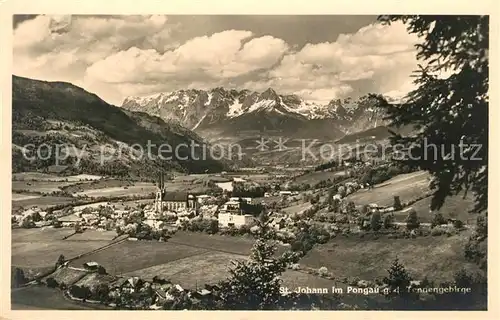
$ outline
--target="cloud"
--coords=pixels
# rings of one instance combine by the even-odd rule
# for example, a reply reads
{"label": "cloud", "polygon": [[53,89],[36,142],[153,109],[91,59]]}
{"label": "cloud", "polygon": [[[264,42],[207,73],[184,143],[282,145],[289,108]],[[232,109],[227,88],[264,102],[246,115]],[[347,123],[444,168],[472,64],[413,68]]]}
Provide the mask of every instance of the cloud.
{"label": "cloud", "polygon": [[[327,92],[336,94],[329,99],[341,97],[351,93],[361,94],[372,92],[380,93],[397,92],[408,89],[408,80],[411,73],[417,66],[416,56],[414,46],[418,40],[417,36],[409,35],[403,24],[395,24],[388,26],[377,24],[372,24],[362,28],[354,34],[341,34],[335,42],[327,42],[316,44],[307,44],[300,50],[286,55],[279,65],[268,73],[271,83],[282,86],[285,91],[299,92],[313,83],[317,93],[308,96],[318,98]],[[405,88],[400,87],[401,82]]]}
{"label": "cloud", "polygon": [[271,67],[281,58],[289,46],[282,40],[269,36],[254,38],[245,43],[243,42],[253,36],[251,31],[229,30],[208,36],[198,37],[191,39],[174,50],[170,50],[161,54],[154,50],[142,50],[135,47],[114,54],[97,62],[88,68],[86,75],[89,79],[110,83],[120,83],[124,82],[139,83],[151,82],[161,80],[167,80],[193,76],[217,79],[237,77],[256,70]]}
{"label": "cloud", "polygon": [[[120,104],[127,95],[143,95],[189,88],[207,88],[222,86],[241,89],[262,90],[272,87],[279,92],[296,94],[306,99],[325,102],[335,98],[365,94],[369,92],[384,93],[400,96],[413,88],[409,76],[417,64],[414,46],[418,39],[413,35],[408,35],[404,25],[396,23],[391,25],[370,24],[352,33],[340,34],[335,41],[327,41],[302,45],[281,39],[271,33],[263,34],[253,30],[236,29],[222,30],[205,35],[203,30],[191,30],[187,19],[181,26],[180,20],[161,15],[135,16],[55,16],[39,15],[32,19],[19,22],[14,30],[14,74],[40,79],[66,81],[78,84],[112,103]],[[183,32],[190,34],[187,38]]]}

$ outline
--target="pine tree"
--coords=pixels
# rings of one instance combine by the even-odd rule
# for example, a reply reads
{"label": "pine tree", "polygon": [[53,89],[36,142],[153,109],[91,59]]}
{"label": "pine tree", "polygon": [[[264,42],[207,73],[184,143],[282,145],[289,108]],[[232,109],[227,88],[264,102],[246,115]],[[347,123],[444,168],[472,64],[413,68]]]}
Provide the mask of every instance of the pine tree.
{"label": "pine tree", "polygon": [[373,231],[379,231],[382,226],[381,216],[380,212],[376,211],[378,212],[374,212],[371,216],[370,224]]}
{"label": "pine tree", "polygon": [[404,266],[400,263],[398,258],[395,258],[391,266],[388,270],[389,275],[383,279],[383,283],[387,285],[389,289],[389,294],[386,296],[389,298],[398,296],[404,298],[408,296],[409,292],[408,288],[412,279],[410,275],[406,270]]}
{"label": "pine tree", "polygon": [[396,211],[402,210],[403,207],[402,206],[401,201],[399,196],[394,196],[394,201],[393,206]]}
{"label": "pine tree", "polygon": [[294,253],[290,252],[286,252],[279,257],[275,257],[276,246],[274,243],[274,231],[268,226],[269,222],[268,214],[264,212],[260,217],[258,223],[259,229],[256,242],[252,248],[249,260],[245,261],[233,261],[233,266],[230,270],[230,277],[219,284],[221,291],[221,297],[223,309],[234,310],[242,310],[246,309],[255,310],[267,310],[279,308],[281,296],[280,289],[282,281],[280,277],[282,273],[286,270],[287,266],[298,261],[298,256]]}
{"label": "pine tree", "polygon": [[[421,63],[414,82],[417,88],[408,94],[403,106],[386,105],[389,118],[395,128],[412,126],[419,131],[413,137],[405,137],[395,134],[392,140],[392,144],[401,144],[411,148],[412,159],[398,159],[411,167],[426,170],[434,176],[431,186],[435,191],[431,203],[431,210],[439,209],[443,204],[447,196],[470,190],[474,191],[476,204],[474,211],[479,212],[487,209],[488,146],[489,70],[489,17],[476,15],[462,16],[398,16],[380,16],[378,20],[389,24],[395,21],[402,21],[407,27],[409,33],[416,34],[424,40],[417,47],[417,57]],[[446,78],[442,72],[450,72],[453,74]]]}

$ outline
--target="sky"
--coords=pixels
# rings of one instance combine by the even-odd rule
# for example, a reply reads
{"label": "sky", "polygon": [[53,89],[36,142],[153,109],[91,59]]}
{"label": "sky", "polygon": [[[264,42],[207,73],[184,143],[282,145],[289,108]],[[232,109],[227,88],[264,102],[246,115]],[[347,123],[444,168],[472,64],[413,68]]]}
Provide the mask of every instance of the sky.
{"label": "sky", "polygon": [[321,103],[340,98],[355,97],[368,93],[380,93],[396,98],[401,97],[413,88],[411,74],[417,67],[415,44],[420,41],[417,37],[408,33],[404,25],[396,23],[389,26],[379,24],[374,16],[349,16],[345,15],[311,16],[227,15],[223,16],[107,15],[18,15],[14,17],[13,36],[13,74],[40,80],[70,82],[100,96],[103,100],[119,106],[127,96],[141,96],[184,89],[207,89],[218,87],[263,91],[270,87],[282,94],[296,94],[306,100]]}

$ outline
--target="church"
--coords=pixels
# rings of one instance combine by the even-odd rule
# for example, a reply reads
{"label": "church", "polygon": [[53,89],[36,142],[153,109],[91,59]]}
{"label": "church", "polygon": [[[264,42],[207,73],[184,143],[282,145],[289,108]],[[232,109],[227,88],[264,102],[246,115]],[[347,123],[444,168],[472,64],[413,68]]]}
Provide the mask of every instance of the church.
{"label": "church", "polygon": [[160,175],[156,194],[154,207],[156,212],[159,213],[166,211],[170,211],[175,212],[180,211],[193,210],[198,211],[198,202],[195,195],[189,194],[186,192],[167,192],[165,187],[164,180],[164,176]]}

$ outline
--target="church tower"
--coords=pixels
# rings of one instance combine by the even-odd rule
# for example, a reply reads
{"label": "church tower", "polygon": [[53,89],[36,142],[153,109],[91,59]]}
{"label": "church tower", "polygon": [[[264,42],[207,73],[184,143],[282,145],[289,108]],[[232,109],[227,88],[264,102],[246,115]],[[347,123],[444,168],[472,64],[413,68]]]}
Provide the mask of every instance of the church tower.
{"label": "church tower", "polygon": [[164,184],[164,178],[163,171],[161,171],[159,175],[155,200],[155,210],[158,214],[163,212],[163,204]]}

